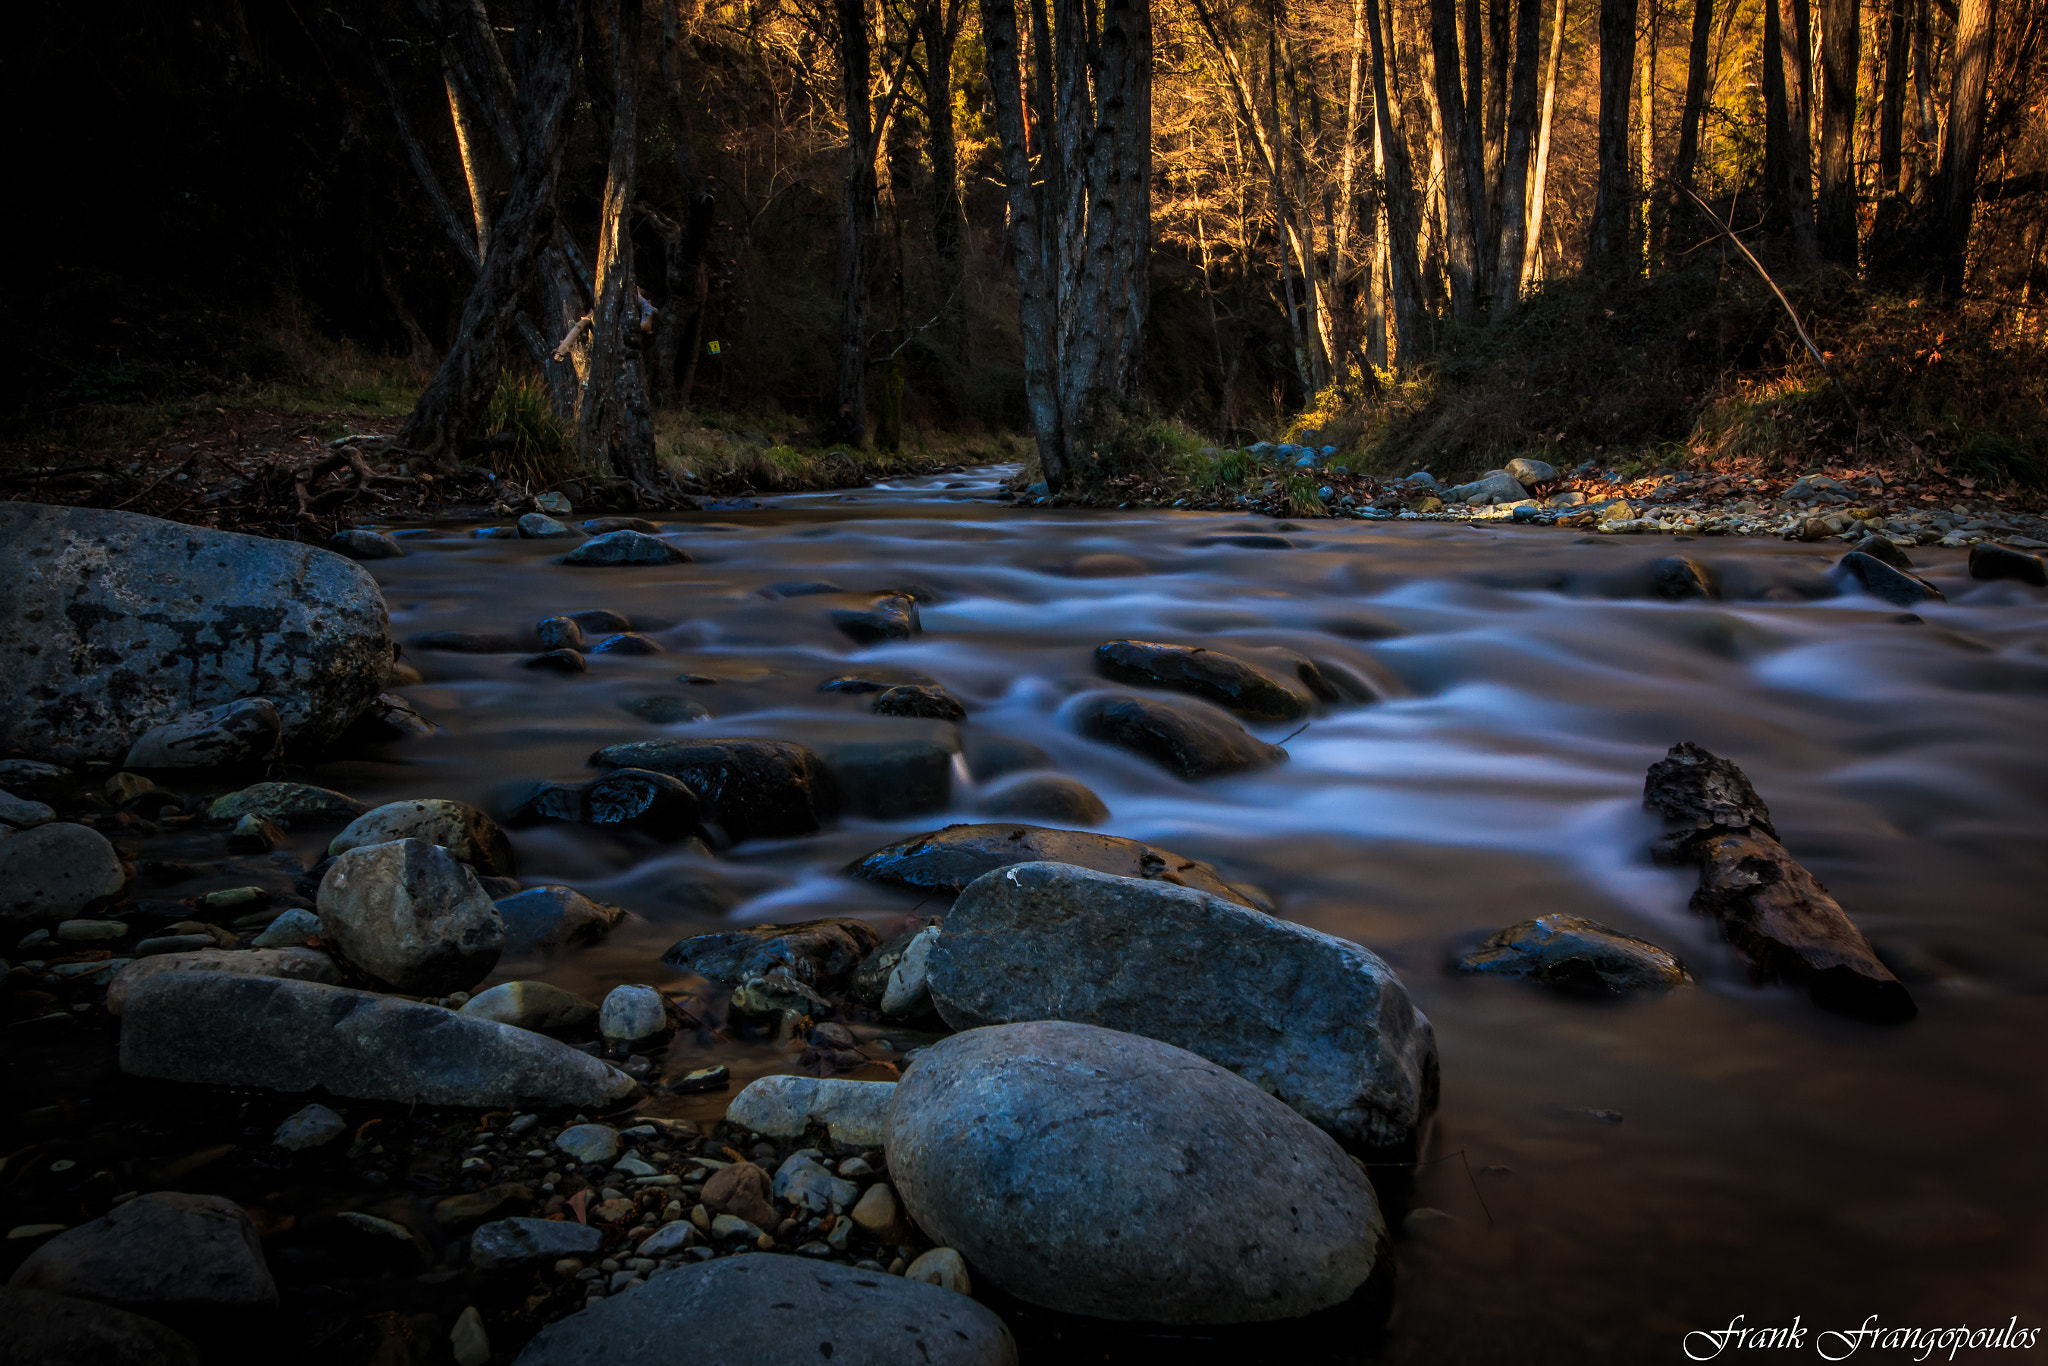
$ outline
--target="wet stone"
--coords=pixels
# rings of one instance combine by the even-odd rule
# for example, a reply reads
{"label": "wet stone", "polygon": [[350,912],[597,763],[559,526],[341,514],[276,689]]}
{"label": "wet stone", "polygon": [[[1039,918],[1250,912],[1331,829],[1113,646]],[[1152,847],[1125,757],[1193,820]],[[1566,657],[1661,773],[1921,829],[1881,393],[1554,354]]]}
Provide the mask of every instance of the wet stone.
{"label": "wet stone", "polygon": [[340,855],[321,882],[318,904],[324,942],[365,973],[396,990],[418,995],[440,995],[473,987],[492,971],[502,953],[505,937],[503,921],[471,870],[443,848],[419,838],[356,847]]}
{"label": "wet stone", "polygon": [[670,1028],[665,1001],[660,992],[653,987],[641,985],[623,985],[615,988],[607,994],[600,1009],[599,1029],[604,1038],[619,1043],[630,1044],[665,1036]]}
{"label": "wet stone", "polygon": [[800,1138],[812,1127],[824,1128],[835,1141],[870,1148],[880,1146],[896,1083],[806,1076],[770,1075],[747,1085],[732,1101],[727,1112],[727,1121],[753,1132],[776,1138]]}
{"label": "wet stone", "polygon": [[531,1218],[511,1218],[479,1226],[470,1237],[470,1263],[486,1272],[510,1271],[551,1263],[565,1257],[586,1258],[596,1255],[603,1246],[603,1231],[574,1221],[554,1221]]}
{"label": "wet stone", "polygon": [[584,655],[576,649],[564,649],[548,650],[520,661],[521,667],[533,670],[566,674],[578,674],[587,672],[588,665]]}
{"label": "wet stone", "polygon": [[1186,693],[1256,721],[1279,722],[1298,720],[1309,713],[1309,700],[1258,668],[1231,655],[1201,648],[1134,640],[1116,640],[1103,643],[1095,652],[1096,670],[1113,681]]}
{"label": "wet stone", "polygon": [[131,745],[123,762],[124,768],[150,770],[177,769],[228,769],[267,765],[279,756],[283,742],[282,721],[278,707],[267,698],[251,697],[182,715],[146,731]]}
{"label": "wet stone", "polygon": [[905,640],[921,631],[916,600],[907,593],[876,594],[866,607],[835,609],[831,614],[831,621],[841,632],[857,644],[866,645]]}
{"label": "wet stone", "polygon": [[1843,592],[1864,594],[1901,607],[1913,606],[1923,602],[1944,600],[1944,595],[1930,583],[1861,551],[1851,551],[1840,559],[1828,575]]}
{"label": "wet stone", "polygon": [[634,632],[627,632],[610,636],[595,646],[592,652],[624,656],[648,656],[661,654],[665,652],[660,644],[646,635]]}
{"label": "wet stone", "polygon": [[1177,776],[1190,781],[1259,769],[1286,761],[1286,750],[1257,739],[1227,717],[1204,713],[1191,708],[1137,697],[1099,696],[1083,702],[1074,714],[1080,732],[1088,737],[1139,754]]}
{"label": "wet stone", "polygon": [[709,739],[698,741],[664,739],[609,746],[590,756],[593,766],[645,769],[679,778],[699,795],[711,815],[733,841],[814,834],[836,811],[836,803],[819,757],[804,746],[788,742],[744,739]]}
{"label": "wet stone", "polygon": [[901,740],[854,740],[822,743],[815,750],[832,777],[844,812],[886,820],[944,810],[952,801],[955,747],[949,742],[933,739],[905,739]]}
{"label": "wet stone", "polygon": [[784,970],[809,986],[825,988],[845,980],[862,959],[881,944],[881,934],[865,921],[851,918],[831,918],[785,925],[769,924],[696,936],[679,941],[662,956],[663,963],[724,983],[743,983]]}
{"label": "wet stone", "polygon": [[541,981],[514,981],[497,984],[473,996],[458,1009],[464,1015],[543,1033],[579,1030],[597,1019],[598,1007],[575,993]]}
{"label": "wet stone", "polygon": [[335,857],[360,846],[415,837],[446,848],[454,857],[474,867],[480,875],[510,876],[516,873],[509,839],[486,813],[465,803],[440,798],[394,802],[375,808],[352,821],[330,843],[327,852]]}
{"label": "wet stone", "polygon": [[622,908],[590,900],[567,886],[545,885],[524,890],[493,902],[504,928],[504,954],[554,953],[568,947],[598,942],[626,916]]}
{"label": "wet stone", "polygon": [[209,820],[231,822],[249,814],[259,815],[287,828],[299,828],[324,823],[346,823],[370,810],[368,806],[342,793],[306,784],[286,782],[266,782],[255,784],[217,799],[206,809]]}
{"label": "wet stone", "polygon": [[560,539],[576,536],[575,531],[559,521],[542,513],[529,513],[520,517],[515,525],[520,539]]}
{"label": "wet stone", "polygon": [[353,560],[364,561],[403,557],[406,552],[399,542],[387,535],[366,529],[359,528],[340,531],[330,538],[328,548]]}
{"label": "wet stone", "polygon": [[1252,897],[1226,883],[1209,865],[1142,842],[1109,835],[1003,822],[950,825],[876,850],[847,866],[847,874],[867,880],[920,889],[958,892],[989,871],[1014,864],[1043,861],[1073,865],[1119,876],[1167,880],[1263,910]]}
{"label": "wet stone", "polygon": [[1561,990],[1593,994],[1612,994],[1675,986],[1691,980],[1675,956],[1658,946],[1579,917],[1558,914],[1523,922],[1490,935],[1472,951],[1458,958],[1454,966],[1459,972],[1527,978]]}
{"label": "wet stone", "polygon": [[536,640],[543,650],[554,650],[558,649],[581,650],[586,644],[581,626],[573,619],[563,615],[542,620],[535,628]]}
{"label": "wet stone", "polygon": [[690,562],[690,557],[681,549],[656,536],[632,529],[621,529],[597,536],[578,547],[562,559],[561,564],[578,567],[608,567],[661,566]]}
{"label": "wet stone", "polygon": [[688,699],[666,695],[657,695],[621,702],[622,709],[646,722],[656,725],[671,725],[688,723],[709,718],[711,713],[704,705]]}
{"label": "wet stone", "polygon": [[965,719],[966,711],[963,705],[943,688],[935,685],[898,685],[882,690],[873,700],[869,709],[876,715],[930,719],[944,721],[960,721]]}
{"label": "wet stone", "polygon": [[996,783],[982,793],[978,803],[978,810],[985,815],[1054,821],[1063,825],[1085,826],[1102,824],[1110,818],[1109,808],[1094,791],[1075,779],[1058,774],[1026,773]]}
{"label": "wet stone", "polygon": [[2048,587],[2048,562],[2039,555],[1991,543],[1980,543],[1970,548],[1968,567],[1971,578],[1978,580],[2011,580],[2039,587]]}

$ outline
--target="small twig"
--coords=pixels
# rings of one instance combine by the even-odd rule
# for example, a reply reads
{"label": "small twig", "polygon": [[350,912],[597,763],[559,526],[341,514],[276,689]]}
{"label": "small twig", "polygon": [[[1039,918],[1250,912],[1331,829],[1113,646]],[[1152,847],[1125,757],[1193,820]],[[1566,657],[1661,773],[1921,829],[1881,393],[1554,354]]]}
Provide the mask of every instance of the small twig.
{"label": "small twig", "polygon": [[1460,1160],[1476,1197],[1481,1205],[1490,1227],[1495,1225],[1495,1221],[1471,1170],[1466,1148],[1424,1161],[1406,1162],[1360,1163],[1364,1167],[1389,1167],[1406,1168],[1415,1171],[1455,1157]]}
{"label": "small twig", "polygon": [[1301,726],[1277,743],[1279,746],[1283,746],[1310,727],[1313,722],[1304,722]]}

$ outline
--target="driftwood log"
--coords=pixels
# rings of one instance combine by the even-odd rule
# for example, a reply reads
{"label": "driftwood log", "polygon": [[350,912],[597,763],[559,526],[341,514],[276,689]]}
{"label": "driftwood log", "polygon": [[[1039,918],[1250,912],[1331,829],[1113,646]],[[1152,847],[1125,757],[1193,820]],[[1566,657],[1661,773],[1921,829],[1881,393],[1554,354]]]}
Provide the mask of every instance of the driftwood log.
{"label": "driftwood log", "polygon": [[1780,845],[1766,806],[1738,766],[1691,743],[1680,743],[1647,771],[1644,804],[1671,823],[1652,851],[1660,862],[1697,864],[1701,878],[1690,907],[1719,921],[1726,938],[1746,957],[1754,980],[1804,985],[1815,1002],[1829,1009],[1871,1020],[1896,1021],[1912,1018],[1917,1010],[1909,994],[1823,885]]}

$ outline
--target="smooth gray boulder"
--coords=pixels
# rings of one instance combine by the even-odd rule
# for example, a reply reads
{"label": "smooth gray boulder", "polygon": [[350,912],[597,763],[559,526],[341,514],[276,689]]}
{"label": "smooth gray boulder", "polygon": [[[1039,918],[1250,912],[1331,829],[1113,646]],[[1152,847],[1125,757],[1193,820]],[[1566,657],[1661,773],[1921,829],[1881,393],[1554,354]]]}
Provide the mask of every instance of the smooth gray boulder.
{"label": "smooth gray boulder", "polygon": [[29,1255],[10,1278],[9,1286],[98,1301],[145,1314],[268,1310],[278,1306],[278,1291],[266,1266],[255,1226],[239,1205],[221,1196],[158,1192],[130,1199],[102,1217],[56,1235]]}
{"label": "smooth gray boulder", "polygon": [[1004,779],[990,787],[981,794],[977,807],[981,815],[1053,821],[1069,825],[1100,825],[1110,818],[1109,808],[1093,790],[1077,780],[1060,774],[1026,772]]}
{"label": "smooth gray boulder", "polygon": [[726,1121],[767,1137],[798,1138],[814,1127],[823,1129],[836,1141],[863,1146],[877,1146],[882,1142],[889,1108],[897,1083],[778,1074],[760,1078],[742,1089],[727,1108]]}
{"label": "smooth gray boulder", "polygon": [[639,1096],[642,1088],[629,1075],[587,1054],[535,1033],[425,1004],[329,985],[211,972],[163,974],[140,984],[129,997],[121,1026],[120,1064],[131,1075],[174,1081],[301,1093],[319,1088],[341,1097],[480,1107],[543,1105],[604,1111]]}
{"label": "smooth gray boulder", "polygon": [[665,999],[655,987],[641,985],[621,985],[607,994],[600,1007],[599,1032],[605,1039],[622,1044],[632,1044],[666,1035],[670,1028]]}
{"label": "smooth gray boulder", "polygon": [[1557,470],[1547,462],[1528,457],[1515,457],[1507,462],[1503,472],[1524,486],[1532,486],[1556,481],[1559,477]]}
{"label": "smooth gray boulder", "polygon": [[0,655],[10,662],[0,682],[0,750],[16,749],[49,762],[118,761],[142,732],[194,710],[257,695],[276,701],[287,748],[309,752],[336,738],[383,688],[392,653],[385,605],[374,579],[358,565],[324,549],[172,523],[126,512],[6,502],[0,513]]}
{"label": "smooth gray boulder", "polygon": [[855,1268],[777,1254],[719,1258],[661,1274],[622,1294],[597,1300],[581,1311],[544,1328],[516,1358],[517,1366],[821,1366],[1015,1366],[1018,1352],[1002,1319],[974,1300],[936,1286]]}
{"label": "smooth gray boulder", "polygon": [[580,1028],[597,1018],[598,1007],[577,994],[541,981],[512,981],[498,984],[474,996],[460,1007],[460,1014],[539,1032],[556,1032]]}
{"label": "smooth gray boulder", "polygon": [[1367,1175],[1335,1141],[1259,1088],[1192,1053],[1138,1036],[1073,1023],[1040,1021],[970,1030],[929,1046],[895,1089],[885,1148],[891,1178],[912,1219],[935,1243],[960,1251],[979,1280],[1046,1309],[1107,1319],[1181,1325],[1264,1322],[1297,1317],[1347,1302],[1391,1263],[1382,1218]]}
{"label": "smooth gray boulder", "polygon": [[103,1304],[46,1292],[8,1287],[0,1289],[0,1321],[7,1329],[0,1337],[0,1366],[203,1366],[201,1352],[191,1340],[154,1320]]}
{"label": "smooth gray boulder", "polygon": [[282,721],[277,707],[268,699],[254,696],[185,714],[145,731],[131,746],[122,762],[126,770],[221,769],[263,766],[275,761],[282,751]]}
{"label": "smooth gray boulder", "polygon": [[333,959],[317,949],[302,947],[245,950],[215,947],[183,952],[172,952],[139,958],[118,970],[108,984],[105,1006],[110,1015],[123,1015],[129,995],[144,982],[166,973],[217,972],[339,985],[342,975]]}
{"label": "smooth gray boulder", "polygon": [[656,536],[633,529],[618,529],[599,535],[579,546],[561,560],[562,565],[582,567],[614,567],[659,566],[690,562],[689,554]]}
{"label": "smooth gray boulder", "polygon": [[1556,914],[1522,922],[1494,933],[1453,963],[1458,972],[1526,978],[1563,990],[1602,994],[1681,985],[1692,980],[1678,960],[1664,948],[1580,917]]}
{"label": "smooth gray boulder", "polygon": [[504,954],[552,953],[566,947],[596,942],[608,933],[626,916],[622,908],[592,901],[568,887],[549,885],[530,888],[494,902],[504,927]]}
{"label": "smooth gray boulder", "polygon": [[107,838],[89,827],[67,822],[47,822],[0,841],[0,927],[13,931],[54,924],[105,904],[120,894],[127,879],[119,856]]}
{"label": "smooth gray boulder", "polygon": [[325,823],[346,823],[370,810],[366,804],[344,794],[312,785],[289,782],[262,782],[227,794],[213,801],[207,809],[207,818],[212,821],[233,823],[245,815],[257,815],[287,828]]}
{"label": "smooth gray boulder", "polygon": [[1139,1034],[1189,1050],[1235,1072],[1348,1145],[1369,1150],[1411,1150],[1437,1098],[1437,1054],[1433,1031],[1387,964],[1356,944],[1272,917],[1196,889],[1108,875],[1057,863],[1030,863],[984,875],[960,894],[928,958],[926,981],[939,1015],[956,1030],[1028,1020],[1061,1020]]}
{"label": "smooth gray boulder", "polygon": [[1255,666],[1231,655],[1204,648],[1129,639],[1105,641],[1095,652],[1096,668],[1103,676],[1120,683],[1167,689],[1188,694],[1258,722],[1298,721],[1308,714],[1313,699]]}
{"label": "smooth gray boulder", "polygon": [[565,1257],[588,1258],[597,1255],[604,1241],[601,1229],[576,1222],[517,1217],[480,1225],[470,1236],[470,1257],[473,1265],[486,1272],[513,1270],[548,1264]]}
{"label": "smooth gray boulder", "polygon": [[473,870],[442,847],[422,839],[407,838],[349,849],[333,861],[319,887],[318,905],[323,941],[349,962],[392,989],[416,995],[440,995],[473,987],[490,973],[504,951],[504,924]]}
{"label": "smooth gray boulder", "polygon": [[1075,712],[1077,727],[1084,736],[1137,753],[1184,780],[1191,781],[1255,770],[1287,761],[1286,750],[1257,739],[1227,715],[1193,706],[1129,696],[1103,695],[1081,701]]}
{"label": "smooth gray boulder", "polygon": [[45,803],[21,798],[0,789],[0,823],[19,829],[27,829],[49,823],[55,819],[55,809]]}
{"label": "smooth gray boulder", "polygon": [[273,1144],[291,1151],[298,1151],[326,1146],[348,1133],[350,1127],[340,1115],[328,1107],[316,1103],[307,1105],[283,1121],[273,1135]]}
{"label": "smooth gray boulder", "polygon": [[1446,502],[1457,503],[1461,502],[1477,506],[1519,502],[1528,498],[1529,494],[1520,481],[1504,469],[1488,472],[1479,479],[1447,489],[1441,494]]}
{"label": "smooth gray boulder", "polygon": [[366,528],[355,528],[339,531],[329,538],[328,549],[353,560],[362,561],[404,557],[406,551],[397,540],[385,534]]}
{"label": "smooth gray boulder", "polygon": [[329,843],[328,854],[336,857],[353,848],[410,838],[421,839],[440,846],[482,875],[509,877],[517,873],[509,840],[492,817],[470,804],[443,798],[389,802],[354,819]]}

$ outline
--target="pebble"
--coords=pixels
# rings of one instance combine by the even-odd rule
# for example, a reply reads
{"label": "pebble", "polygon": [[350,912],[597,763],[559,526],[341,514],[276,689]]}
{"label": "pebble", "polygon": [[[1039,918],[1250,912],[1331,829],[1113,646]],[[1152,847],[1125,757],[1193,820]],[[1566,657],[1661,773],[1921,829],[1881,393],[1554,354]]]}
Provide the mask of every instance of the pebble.
{"label": "pebble", "polygon": [[820,1214],[837,1211],[854,1202],[861,1195],[855,1183],[835,1176],[810,1157],[796,1155],[783,1162],[776,1172],[773,1188],[775,1200]]}
{"label": "pebble", "polygon": [[252,940],[252,947],[256,949],[284,948],[306,945],[321,934],[321,923],[318,916],[311,911],[296,907],[286,909]]}
{"label": "pebble", "polygon": [[556,1148],[582,1164],[598,1164],[611,1162],[619,1156],[621,1148],[618,1130],[605,1125],[588,1123],[572,1126],[563,1130],[554,1142]]}
{"label": "pebble", "polygon": [[412,1242],[412,1234],[403,1226],[390,1220],[361,1211],[343,1211],[337,1217],[339,1221],[360,1232],[373,1236],[396,1241]]}
{"label": "pebble", "polygon": [[614,988],[604,999],[599,1014],[600,1033],[607,1039],[625,1043],[632,1043],[665,1035],[669,1026],[665,1002],[660,992],[653,987],[641,985],[627,985]]}
{"label": "pebble", "polygon": [[899,1244],[905,1242],[910,1234],[910,1227],[902,1212],[893,1188],[887,1182],[878,1182],[868,1187],[850,1211],[850,1218],[884,1244]]}
{"label": "pebble", "polygon": [[900,1273],[907,1280],[937,1285],[962,1295],[971,1295],[972,1287],[966,1263],[961,1254],[950,1248],[941,1247],[928,1250],[909,1263]]}
{"label": "pebble", "polygon": [[543,1263],[559,1263],[565,1259],[588,1259],[603,1247],[603,1231],[574,1221],[527,1218],[511,1218],[479,1226],[470,1237],[470,1257],[472,1264],[484,1271],[510,1270]]}
{"label": "pebble", "polygon": [[697,1244],[702,1235],[695,1225],[686,1219],[675,1219],[663,1224],[638,1246],[642,1256],[658,1258],[675,1255]]}
{"label": "pebble", "polygon": [[56,929],[55,936],[60,942],[90,942],[116,940],[125,936],[129,928],[120,921],[80,919],[61,921]]}
{"label": "pebble", "polygon": [[744,1237],[750,1239],[757,1239],[762,1236],[763,1231],[755,1225],[734,1215],[720,1214],[711,1217],[711,1235],[717,1238],[724,1239]]}
{"label": "pebble", "polygon": [[469,1305],[463,1310],[450,1333],[451,1350],[457,1366],[488,1366],[492,1359],[492,1350],[481,1315],[475,1305]]}
{"label": "pebble", "polygon": [[273,1144],[293,1151],[321,1147],[333,1142],[349,1132],[347,1122],[332,1109],[316,1103],[307,1105],[280,1124],[273,1137]]}

